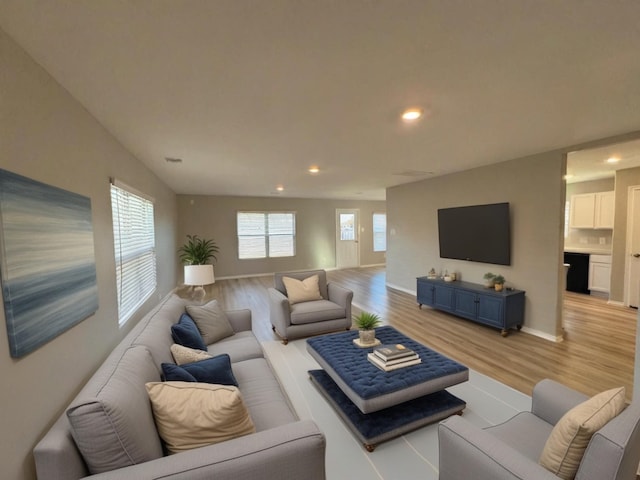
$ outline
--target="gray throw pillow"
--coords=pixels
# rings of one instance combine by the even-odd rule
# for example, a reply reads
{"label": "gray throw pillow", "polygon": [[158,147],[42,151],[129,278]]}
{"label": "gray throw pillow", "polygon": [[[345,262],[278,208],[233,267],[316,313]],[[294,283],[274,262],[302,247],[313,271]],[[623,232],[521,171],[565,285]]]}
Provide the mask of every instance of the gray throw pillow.
{"label": "gray throw pillow", "polygon": [[219,306],[217,301],[213,300],[205,305],[201,306],[190,305],[186,307],[187,312],[195,322],[206,344],[209,345],[234,334],[234,331],[226,315]]}

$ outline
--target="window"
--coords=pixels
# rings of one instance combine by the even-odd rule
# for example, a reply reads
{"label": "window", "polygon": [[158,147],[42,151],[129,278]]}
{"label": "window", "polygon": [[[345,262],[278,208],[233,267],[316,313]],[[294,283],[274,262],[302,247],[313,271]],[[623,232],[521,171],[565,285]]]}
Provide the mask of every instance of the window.
{"label": "window", "polygon": [[295,213],[291,212],[238,212],[237,217],[238,251],[239,259],[249,259],[275,257],[287,257],[295,255]]}
{"label": "window", "polygon": [[374,252],[382,252],[386,251],[386,213],[373,213],[373,248]]}
{"label": "window", "polygon": [[114,181],[111,186],[111,196],[115,254],[119,325],[123,325],[150,296],[156,288],[156,265],[154,219],[154,206],[151,200],[133,193],[130,188],[123,185]]}

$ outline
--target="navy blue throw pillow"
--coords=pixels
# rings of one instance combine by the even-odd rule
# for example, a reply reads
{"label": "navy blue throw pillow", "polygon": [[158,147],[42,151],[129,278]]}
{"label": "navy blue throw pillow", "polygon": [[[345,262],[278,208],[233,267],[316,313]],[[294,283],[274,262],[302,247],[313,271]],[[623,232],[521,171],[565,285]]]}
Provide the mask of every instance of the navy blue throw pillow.
{"label": "navy blue throw pillow", "polygon": [[207,351],[207,347],[194,321],[188,314],[185,313],[181,315],[179,322],[171,326],[171,332],[174,342],[183,346],[200,350]]}
{"label": "navy blue throw pillow", "polygon": [[162,368],[165,381],[188,381],[224,385],[232,385],[237,387],[238,384],[232,372],[230,358],[228,354],[223,354],[211,358],[192,363],[184,364],[180,366],[168,363],[162,363]]}

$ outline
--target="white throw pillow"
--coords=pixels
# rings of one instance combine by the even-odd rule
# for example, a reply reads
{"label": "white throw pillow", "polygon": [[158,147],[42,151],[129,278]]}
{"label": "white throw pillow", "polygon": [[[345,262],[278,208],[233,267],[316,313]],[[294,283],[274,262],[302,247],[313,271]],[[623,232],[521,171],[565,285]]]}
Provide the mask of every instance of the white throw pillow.
{"label": "white throw pillow", "polygon": [[226,315],[219,306],[217,300],[213,300],[203,306],[190,305],[186,306],[186,310],[189,315],[194,321],[206,345],[212,344],[224,338],[234,335],[234,331]]}
{"label": "white throw pillow", "polygon": [[569,410],[558,422],[554,427],[544,447],[539,463],[544,467],[562,479],[573,479],[578,469],[587,446],[593,434],[624,410],[625,406],[625,388],[621,387],[603,392]]}
{"label": "white throw pillow", "polygon": [[204,351],[187,347],[177,344],[173,344],[170,348],[173,357],[177,365],[181,365],[196,362],[214,357],[208,353]]}
{"label": "white throw pillow", "polygon": [[192,382],[150,382],[145,385],[151,402],[155,421],[159,434],[171,454],[221,442],[255,432],[255,427],[243,402],[239,391],[236,387]]}
{"label": "white throw pillow", "polygon": [[290,304],[300,303],[308,301],[321,300],[322,298],[319,288],[319,278],[317,274],[312,276],[308,277],[301,281],[290,277],[283,277],[282,280],[286,289],[288,299]]}

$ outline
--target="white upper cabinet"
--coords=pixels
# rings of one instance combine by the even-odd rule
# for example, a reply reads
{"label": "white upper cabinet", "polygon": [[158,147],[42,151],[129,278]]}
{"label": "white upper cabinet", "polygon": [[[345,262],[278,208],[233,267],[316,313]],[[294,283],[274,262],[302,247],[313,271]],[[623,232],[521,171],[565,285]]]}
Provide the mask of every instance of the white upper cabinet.
{"label": "white upper cabinet", "polygon": [[614,190],[606,192],[601,192],[573,195],[571,196],[570,211],[570,228],[576,228],[605,229],[613,229],[615,198]]}

